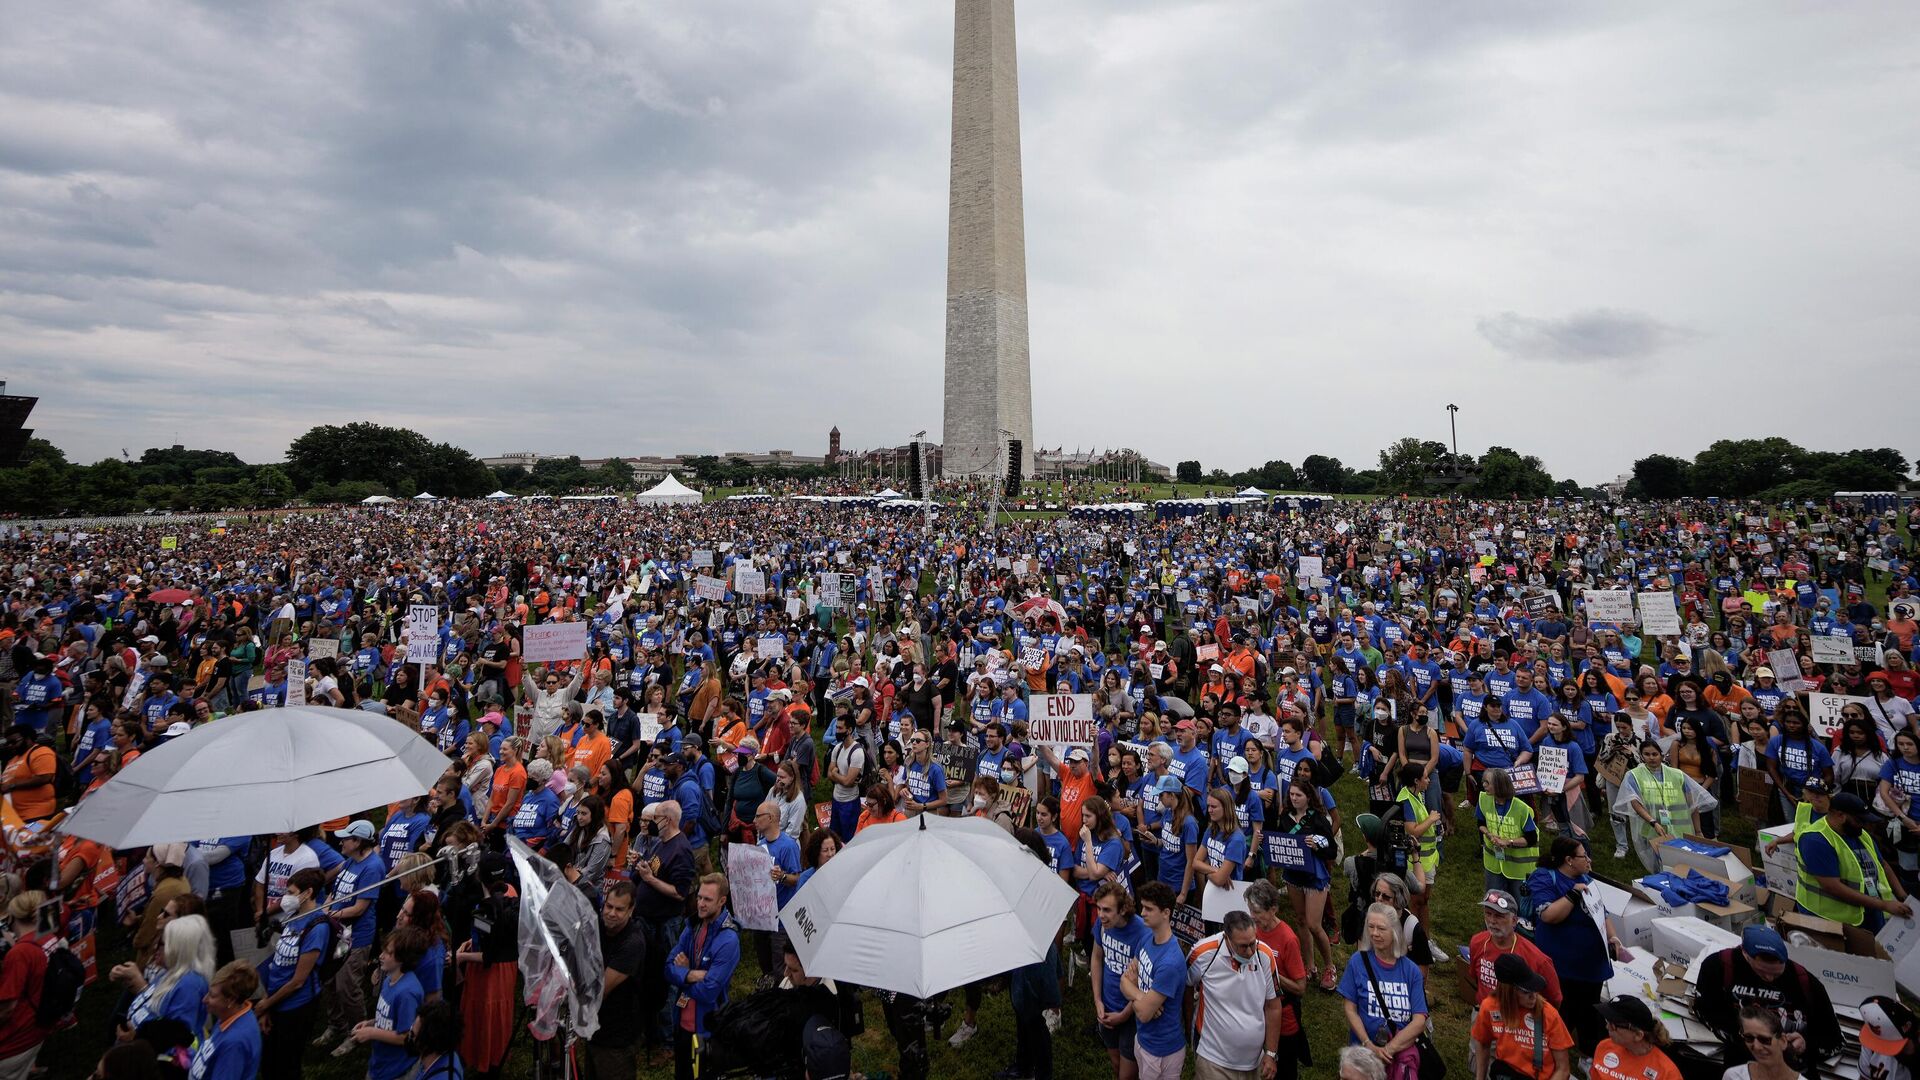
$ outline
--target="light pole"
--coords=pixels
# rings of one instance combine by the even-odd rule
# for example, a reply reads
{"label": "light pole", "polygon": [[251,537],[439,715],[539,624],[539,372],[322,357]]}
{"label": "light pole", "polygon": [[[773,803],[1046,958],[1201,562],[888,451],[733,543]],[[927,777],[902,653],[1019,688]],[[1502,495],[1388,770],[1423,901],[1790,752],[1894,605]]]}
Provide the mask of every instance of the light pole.
{"label": "light pole", "polygon": [[1450,430],[1452,443],[1452,452],[1457,460],[1458,455],[1457,438],[1457,423],[1456,419],[1459,408],[1456,404],[1449,404],[1445,407],[1449,413]]}

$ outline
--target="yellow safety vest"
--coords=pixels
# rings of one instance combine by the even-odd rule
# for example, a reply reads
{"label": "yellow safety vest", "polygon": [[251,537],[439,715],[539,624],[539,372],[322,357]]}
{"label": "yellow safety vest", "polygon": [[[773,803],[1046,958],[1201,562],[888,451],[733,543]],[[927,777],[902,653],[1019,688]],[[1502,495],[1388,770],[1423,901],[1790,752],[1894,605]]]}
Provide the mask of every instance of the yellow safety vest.
{"label": "yellow safety vest", "polygon": [[[1485,825],[1492,836],[1484,839],[1520,839],[1526,837],[1526,831],[1535,821],[1530,807],[1518,798],[1511,799],[1504,815],[1498,811],[1493,796],[1484,792],[1479,795],[1479,810]],[[1514,881],[1524,881],[1536,868],[1539,855],[1537,830],[1532,843],[1523,847],[1501,848],[1483,840],[1483,865],[1486,871]]]}
{"label": "yellow safety vest", "polygon": [[[1852,846],[1824,818],[1810,824],[1801,836],[1821,835],[1830,843],[1838,857],[1840,882],[1873,897],[1886,897],[1890,874],[1872,836],[1863,832],[1859,838],[1872,858],[1876,877],[1873,882],[1866,882],[1864,869]],[[1862,925],[1865,920],[1865,907],[1825,894],[1816,878],[1807,871],[1805,858],[1802,853],[1796,884],[1796,902],[1814,915],[1852,926]]]}
{"label": "yellow safety vest", "polygon": [[[1431,874],[1437,866],[1439,859],[1439,839],[1435,831],[1430,829],[1416,839],[1419,865],[1426,873]],[[1429,812],[1420,796],[1403,787],[1398,792],[1395,799],[1404,809],[1403,813],[1408,824],[1413,825],[1425,821]]]}
{"label": "yellow safety vest", "polygon": [[[1668,832],[1677,835],[1691,828],[1691,818],[1685,790],[1686,775],[1678,769],[1668,766],[1662,769],[1661,776],[1657,778],[1643,765],[1634,767],[1630,775],[1634,778],[1640,802],[1655,815],[1655,821],[1668,827]],[[1685,822],[1686,828],[1675,830],[1675,822]]]}

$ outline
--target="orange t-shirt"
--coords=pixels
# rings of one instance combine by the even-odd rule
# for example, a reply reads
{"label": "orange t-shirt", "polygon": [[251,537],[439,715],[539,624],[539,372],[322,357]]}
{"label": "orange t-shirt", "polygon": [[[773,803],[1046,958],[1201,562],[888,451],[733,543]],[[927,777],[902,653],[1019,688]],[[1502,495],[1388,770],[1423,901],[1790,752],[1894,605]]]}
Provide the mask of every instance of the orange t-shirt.
{"label": "orange t-shirt", "polygon": [[1648,1052],[1638,1057],[1629,1054],[1610,1038],[1599,1043],[1594,1053],[1589,1075],[1592,1080],[1681,1080],[1682,1074],[1667,1056],[1657,1048],[1649,1048]]}
{"label": "orange t-shirt", "polygon": [[569,756],[569,766],[585,766],[591,779],[612,755],[611,739],[603,732],[590,732],[575,744]]}
{"label": "orange t-shirt", "polygon": [[1095,794],[1095,781],[1091,769],[1085,776],[1075,779],[1069,765],[1066,771],[1059,776],[1060,826],[1064,834],[1073,842],[1078,842],[1082,825],[1084,801]]}
{"label": "orange t-shirt", "polygon": [[[57,772],[57,760],[53,749],[40,745],[34,745],[25,753],[14,758],[0,776],[0,781],[11,783],[37,776],[44,776],[51,781]],[[8,794],[14,808],[25,820],[32,821],[52,816],[58,807],[54,785],[50,782],[41,786],[16,789]]]}
{"label": "orange t-shirt", "polygon": [[609,865],[610,869],[625,870],[634,822],[634,797],[630,788],[622,788],[613,794],[607,809],[607,822],[609,826],[623,824],[629,827],[614,851]]}
{"label": "orange t-shirt", "polygon": [[510,793],[516,791],[524,795],[528,779],[524,765],[516,764],[511,766],[498,768],[493,774],[489,805],[489,818],[497,816],[507,808]]}
{"label": "orange t-shirt", "polygon": [[896,809],[888,816],[882,817],[869,810],[863,809],[858,819],[856,827],[856,835],[871,825],[899,822],[907,819],[903,811]]}
{"label": "orange t-shirt", "polygon": [[1475,1042],[1492,1043],[1496,1057],[1509,1065],[1522,1076],[1535,1076],[1539,1080],[1552,1075],[1554,1071],[1552,1052],[1569,1050],[1575,1043],[1556,1009],[1542,1000],[1537,1007],[1537,1013],[1544,1022],[1546,1040],[1539,1071],[1535,1072],[1533,1065],[1536,1032],[1534,1016],[1530,1014],[1521,1025],[1508,1025],[1503,1022],[1497,1005],[1492,1000],[1483,1004],[1473,1025],[1471,1036]]}

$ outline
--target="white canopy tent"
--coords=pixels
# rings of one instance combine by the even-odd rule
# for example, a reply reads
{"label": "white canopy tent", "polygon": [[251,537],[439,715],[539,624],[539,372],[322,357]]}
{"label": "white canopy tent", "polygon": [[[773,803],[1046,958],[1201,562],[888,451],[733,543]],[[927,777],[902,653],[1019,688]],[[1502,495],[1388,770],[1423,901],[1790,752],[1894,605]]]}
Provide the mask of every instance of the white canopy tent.
{"label": "white canopy tent", "polygon": [[504,490],[497,490],[485,497],[490,500],[509,500],[515,497]]}
{"label": "white canopy tent", "polygon": [[701,494],[679,482],[670,472],[660,483],[647,491],[636,496],[635,502],[645,505],[663,505],[698,504],[704,500]]}
{"label": "white canopy tent", "polygon": [[377,494],[366,497],[366,498],[360,501],[362,505],[377,505],[395,503],[397,500],[390,496]]}
{"label": "white canopy tent", "polygon": [[413,501],[438,501],[438,497],[424,491],[413,497]]}
{"label": "white canopy tent", "polygon": [[1238,496],[1251,497],[1264,497],[1268,494],[1255,486],[1251,486],[1236,493]]}
{"label": "white canopy tent", "polygon": [[889,487],[877,493],[874,497],[881,499],[896,499],[905,497],[903,493],[896,491]]}

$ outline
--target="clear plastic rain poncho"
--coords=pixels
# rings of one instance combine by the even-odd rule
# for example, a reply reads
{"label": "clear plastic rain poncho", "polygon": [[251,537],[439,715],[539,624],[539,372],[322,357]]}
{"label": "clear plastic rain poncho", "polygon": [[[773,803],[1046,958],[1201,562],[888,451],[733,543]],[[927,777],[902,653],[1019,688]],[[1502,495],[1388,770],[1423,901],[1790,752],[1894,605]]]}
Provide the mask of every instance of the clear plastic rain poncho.
{"label": "clear plastic rain poncho", "polygon": [[[1611,809],[1629,820],[1632,828],[1632,843],[1637,856],[1649,873],[1659,872],[1661,865],[1655,846],[1656,838],[1655,827],[1639,816],[1632,808],[1635,801],[1655,815],[1655,820],[1666,825],[1669,836],[1677,838],[1693,832],[1692,815],[1717,809],[1719,803],[1703,786],[1672,765],[1661,765],[1661,777],[1664,782],[1642,791],[1642,776],[1652,778],[1644,765],[1637,765],[1623,778]],[[1677,790],[1671,783],[1676,780],[1680,782]]]}
{"label": "clear plastic rain poncho", "polygon": [[604,962],[600,946],[600,924],[595,910],[583,894],[565,881],[556,865],[534,853],[519,838],[507,838],[519,879],[518,967],[524,981],[526,1002],[534,1013],[529,1025],[537,1039],[552,1038],[565,1018],[574,1036],[584,1041],[598,1030],[598,1012],[604,988]]}

